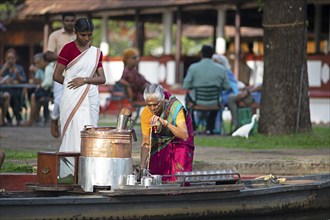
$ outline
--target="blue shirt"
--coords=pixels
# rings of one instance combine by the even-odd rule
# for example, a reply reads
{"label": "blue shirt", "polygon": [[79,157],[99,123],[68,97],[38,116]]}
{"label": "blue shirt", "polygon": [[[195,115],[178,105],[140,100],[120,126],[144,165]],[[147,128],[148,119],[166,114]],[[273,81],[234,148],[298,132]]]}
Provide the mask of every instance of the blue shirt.
{"label": "blue shirt", "polygon": [[35,73],[35,79],[38,79],[41,83],[44,79],[44,70],[39,68],[38,68]]}
{"label": "blue shirt", "polygon": [[231,89],[229,90],[223,91],[221,95],[222,97],[222,106],[226,106],[228,101],[228,96],[231,94],[237,95],[239,92],[238,86],[237,85],[237,81],[234,76],[234,75],[231,70],[227,69],[227,72],[226,70],[229,80]]}
{"label": "blue shirt", "polygon": [[[20,83],[26,83],[27,81],[25,72],[22,66],[18,64],[15,64],[15,66],[18,70],[21,77],[22,77],[22,82]],[[3,74],[2,77],[4,77],[8,76],[13,80],[18,80],[15,73],[11,72],[7,69]],[[2,67],[1,65],[0,68]]]}

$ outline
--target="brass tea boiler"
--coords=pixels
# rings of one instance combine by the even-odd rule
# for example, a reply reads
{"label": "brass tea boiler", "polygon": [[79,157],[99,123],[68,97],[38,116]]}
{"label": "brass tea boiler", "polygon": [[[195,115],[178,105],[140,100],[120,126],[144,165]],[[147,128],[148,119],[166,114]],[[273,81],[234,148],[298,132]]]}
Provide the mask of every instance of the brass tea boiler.
{"label": "brass tea boiler", "polygon": [[84,130],[81,133],[81,155],[79,158],[78,183],[84,191],[93,192],[95,187],[110,187],[111,191],[117,188],[125,180],[125,177],[133,172],[132,145],[132,136],[136,142],[135,130],[119,130],[113,127],[97,127],[85,126]]}

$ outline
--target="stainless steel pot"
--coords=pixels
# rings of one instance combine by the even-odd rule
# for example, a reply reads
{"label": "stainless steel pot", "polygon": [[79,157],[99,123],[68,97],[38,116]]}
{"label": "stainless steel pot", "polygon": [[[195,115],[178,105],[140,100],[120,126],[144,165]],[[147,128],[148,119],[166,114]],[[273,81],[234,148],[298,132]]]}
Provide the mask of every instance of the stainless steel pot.
{"label": "stainless steel pot", "polygon": [[147,187],[148,186],[152,186],[153,184],[153,178],[151,177],[147,177],[145,176],[141,178],[141,185]]}
{"label": "stainless steel pot", "polygon": [[153,179],[153,185],[162,185],[162,175],[151,175],[151,176]]}
{"label": "stainless steel pot", "polygon": [[128,175],[127,176],[126,185],[133,185],[133,187],[136,183],[136,175],[132,174]]}

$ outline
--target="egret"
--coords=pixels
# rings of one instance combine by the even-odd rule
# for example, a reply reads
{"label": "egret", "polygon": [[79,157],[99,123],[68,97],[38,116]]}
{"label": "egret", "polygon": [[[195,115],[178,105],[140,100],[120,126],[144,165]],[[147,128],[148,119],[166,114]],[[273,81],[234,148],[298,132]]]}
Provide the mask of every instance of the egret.
{"label": "egret", "polygon": [[248,138],[249,134],[251,131],[256,121],[257,119],[258,121],[259,116],[256,114],[255,113],[252,117],[251,122],[248,124],[244,125],[236,130],[236,131],[232,133],[232,136],[237,136],[244,137]]}

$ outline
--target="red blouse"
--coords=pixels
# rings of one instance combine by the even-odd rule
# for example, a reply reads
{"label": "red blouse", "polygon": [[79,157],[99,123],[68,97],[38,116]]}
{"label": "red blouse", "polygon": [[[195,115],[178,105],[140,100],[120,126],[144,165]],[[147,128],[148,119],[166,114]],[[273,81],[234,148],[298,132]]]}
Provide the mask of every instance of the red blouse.
{"label": "red blouse", "polygon": [[[80,50],[77,47],[74,41],[70,42],[65,45],[64,46],[60,52],[58,57],[57,62],[65,66],[66,66],[74,59],[79,55],[81,54]],[[103,56],[102,51],[101,53],[97,67],[98,68],[102,67],[102,60]]]}

